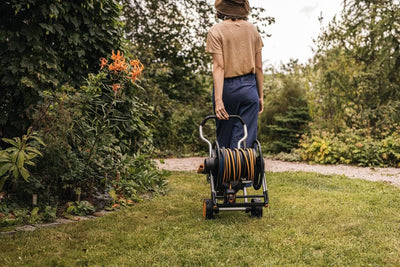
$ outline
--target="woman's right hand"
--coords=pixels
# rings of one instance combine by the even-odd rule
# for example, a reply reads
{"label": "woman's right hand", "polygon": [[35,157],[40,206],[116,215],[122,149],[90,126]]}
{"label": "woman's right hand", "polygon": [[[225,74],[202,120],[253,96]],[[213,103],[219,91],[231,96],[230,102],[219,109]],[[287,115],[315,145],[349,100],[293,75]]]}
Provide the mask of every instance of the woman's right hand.
{"label": "woman's right hand", "polygon": [[227,120],[229,119],[229,115],[225,109],[224,104],[222,100],[216,100],[215,103],[215,113],[218,119],[221,120]]}
{"label": "woman's right hand", "polygon": [[264,103],[263,98],[259,98],[259,115],[263,112],[264,108]]}

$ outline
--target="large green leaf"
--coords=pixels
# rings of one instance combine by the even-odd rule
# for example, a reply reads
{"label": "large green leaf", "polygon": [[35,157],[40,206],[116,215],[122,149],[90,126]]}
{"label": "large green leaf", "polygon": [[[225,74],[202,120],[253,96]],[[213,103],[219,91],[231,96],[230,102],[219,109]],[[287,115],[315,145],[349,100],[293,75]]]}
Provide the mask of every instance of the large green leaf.
{"label": "large green leaf", "polygon": [[15,140],[14,140],[7,138],[2,138],[2,142],[3,141],[14,146],[15,147],[19,147],[19,142],[18,142]]}
{"label": "large green leaf", "polygon": [[29,154],[33,154],[32,153],[37,155],[42,156],[42,153],[37,149],[33,147],[27,147],[26,146],[25,151],[30,152]]}
{"label": "large green leaf", "polygon": [[0,151],[0,163],[10,163],[12,162],[10,154],[4,151]]}
{"label": "large green leaf", "polygon": [[0,177],[3,176],[8,172],[10,172],[11,169],[13,165],[14,164],[8,163],[4,164],[0,164]]}
{"label": "large green leaf", "polygon": [[27,169],[23,167],[21,168],[19,168],[19,172],[21,175],[25,180],[26,181],[28,182],[28,179],[30,175]]}
{"label": "large green leaf", "polygon": [[35,162],[28,160],[26,160],[25,163],[26,165],[35,166],[36,166]]}
{"label": "large green leaf", "polygon": [[17,167],[20,168],[22,168],[24,164],[25,158],[24,153],[23,151],[19,151],[18,154],[16,164],[17,162]]}
{"label": "large green leaf", "polygon": [[37,157],[37,156],[41,156],[43,155],[39,155],[35,153],[26,153],[24,150],[25,162],[26,163],[31,160]]}
{"label": "large green leaf", "polygon": [[18,154],[19,156],[19,150],[15,150],[15,152],[14,150],[12,154],[11,152],[11,159],[12,163],[17,164]]}
{"label": "large green leaf", "polygon": [[5,182],[8,177],[3,177],[1,178],[0,179],[0,193],[2,190]]}
{"label": "large green leaf", "polygon": [[19,172],[17,166],[13,165],[10,169],[12,172],[14,178],[16,181],[19,177]]}

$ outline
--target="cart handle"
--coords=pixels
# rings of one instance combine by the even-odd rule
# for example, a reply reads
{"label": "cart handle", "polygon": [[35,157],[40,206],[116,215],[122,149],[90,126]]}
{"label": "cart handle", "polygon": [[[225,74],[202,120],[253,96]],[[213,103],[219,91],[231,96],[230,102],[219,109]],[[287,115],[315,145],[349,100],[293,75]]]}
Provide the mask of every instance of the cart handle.
{"label": "cart handle", "polygon": [[[204,137],[203,132],[203,127],[206,123],[208,120],[213,119],[218,120],[217,116],[215,115],[209,115],[202,121],[199,127],[200,136],[202,140],[206,142],[208,144],[210,153],[210,157],[212,157],[212,145],[210,141]],[[240,144],[247,139],[248,134],[246,125],[241,117],[237,115],[229,115],[229,119],[235,119],[239,120],[242,123],[244,131],[244,135],[243,138],[238,141],[238,148],[241,148]]]}
{"label": "cart handle", "polygon": [[[202,121],[201,126],[204,126],[208,120],[212,119],[216,119],[216,120],[218,119],[216,115],[210,115],[208,116]],[[229,119],[237,119],[243,124],[241,125],[245,125],[245,124],[242,118],[238,115],[229,115]]]}

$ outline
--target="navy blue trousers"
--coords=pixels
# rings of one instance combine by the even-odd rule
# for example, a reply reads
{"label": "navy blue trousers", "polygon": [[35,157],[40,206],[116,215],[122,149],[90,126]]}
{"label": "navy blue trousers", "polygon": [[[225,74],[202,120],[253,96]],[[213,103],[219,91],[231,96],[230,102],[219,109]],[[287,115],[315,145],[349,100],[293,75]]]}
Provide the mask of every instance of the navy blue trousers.
{"label": "navy blue trousers", "polygon": [[[229,115],[239,115],[244,121],[248,129],[248,136],[246,142],[246,147],[251,147],[253,141],[257,139],[257,125],[259,106],[258,93],[255,74],[248,74],[246,75],[224,79],[223,96],[223,102],[226,110]],[[216,128],[217,140],[220,147],[230,148],[232,149],[237,148],[238,142],[243,136],[243,125],[236,119],[232,119],[228,120],[216,120]],[[215,111],[215,106],[214,89],[212,95],[213,99],[214,113]]]}

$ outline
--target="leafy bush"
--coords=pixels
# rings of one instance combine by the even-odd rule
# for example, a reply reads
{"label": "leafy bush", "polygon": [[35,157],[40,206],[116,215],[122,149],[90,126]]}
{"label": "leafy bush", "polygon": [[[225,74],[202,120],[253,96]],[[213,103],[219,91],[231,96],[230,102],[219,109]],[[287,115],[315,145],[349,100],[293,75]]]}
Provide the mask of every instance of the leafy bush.
{"label": "leafy bush", "polygon": [[[34,120],[34,127],[40,129],[39,134],[47,145],[36,167],[32,169],[31,183],[26,183],[23,179],[19,184],[20,191],[6,197],[27,208],[30,204],[32,193],[37,193],[41,208],[40,216],[52,217],[51,211],[43,209],[47,205],[63,207],[68,203],[67,213],[81,215],[93,212],[94,207],[105,208],[114,202],[113,197],[115,192],[119,203],[126,203],[140,200],[143,194],[149,193],[153,195],[163,191],[165,183],[164,174],[158,171],[147,156],[138,156],[142,153],[148,154],[152,149],[152,137],[148,125],[148,119],[153,110],[139,97],[145,91],[138,83],[138,77],[144,67],[138,60],[129,60],[121,52],[113,53],[110,59],[100,58],[100,73],[88,75],[86,84],[78,90],[67,86],[56,92],[44,91],[44,103],[35,109]],[[36,211],[30,220],[35,220],[40,215]],[[24,223],[27,219],[20,219],[17,223]],[[121,179],[117,180],[117,173],[121,173]],[[29,215],[28,209],[21,208]]]}
{"label": "leafy bush", "polygon": [[120,21],[121,9],[120,5],[115,0],[89,1],[62,1],[54,0],[44,1],[22,0],[12,0],[8,1],[1,1],[0,6],[0,69],[0,87],[2,94],[0,109],[0,124],[2,137],[20,136],[30,126],[31,122],[26,114],[28,109],[42,100],[42,94],[44,90],[56,91],[60,87],[67,83],[75,87],[80,85],[89,73],[96,71],[98,58],[113,49],[120,49],[122,42],[122,25]]}
{"label": "leafy bush", "polygon": [[17,137],[11,139],[3,138],[2,140],[12,146],[4,150],[0,150],[0,193],[8,177],[14,177],[14,183],[20,176],[27,181],[30,175],[26,165],[34,166],[35,164],[32,160],[38,156],[42,156],[42,153],[37,149],[41,145],[46,146],[41,139],[37,137],[37,133],[33,132],[32,128],[29,128],[28,133],[21,138]]}
{"label": "leafy bush", "polygon": [[95,208],[90,202],[86,201],[79,201],[75,202],[69,202],[67,205],[68,207],[66,212],[69,214],[73,215],[82,216],[88,215],[94,213],[96,209]]}
{"label": "leafy bush", "polygon": [[42,129],[43,138],[48,145],[44,153],[44,159],[38,166],[36,176],[41,177],[49,190],[64,200],[75,200],[75,189],[81,188],[83,197],[89,197],[105,190],[107,177],[116,177],[116,173],[125,166],[123,160],[138,151],[150,151],[152,146],[152,138],[146,123],[147,118],[151,112],[151,108],[138,97],[144,89],[135,82],[143,69],[143,65],[137,60],[128,60],[121,52],[113,53],[110,59],[101,58],[101,69],[99,73],[89,75],[86,84],[79,90],[66,87],[59,93],[46,92],[46,100],[43,106],[36,110],[37,126]]}
{"label": "leafy bush", "polygon": [[56,208],[57,207],[45,206],[43,211],[41,215],[44,222],[51,222],[55,221],[57,217]]}
{"label": "leafy bush", "polygon": [[167,174],[158,170],[154,162],[145,155],[136,155],[133,157],[126,157],[124,160],[124,167],[121,171],[119,180],[113,181],[114,190],[110,194],[116,203],[119,203],[125,205],[127,201],[131,201],[140,202],[144,198],[164,193],[167,182],[164,177]]}
{"label": "leafy bush", "polygon": [[308,131],[308,125],[311,120],[307,101],[305,88],[303,79],[300,72],[302,68],[294,61],[287,65],[282,67],[287,69],[283,72],[274,73],[266,76],[265,82],[268,89],[266,93],[265,102],[265,111],[260,115],[258,137],[261,142],[265,144],[265,151],[275,153],[283,152],[288,153],[293,149],[297,148],[301,135]]}
{"label": "leafy bush", "polygon": [[385,134],[380,138],[371,136],[368,129],[357,130],[349,129],[345,132],[336,134],[332,132],[316,131],[309,135],[304,135],[301,141],[301,145],[299,151],[303,160],[323,164],[355,164],[361,166],[389,166],[400,167],[400,135],[398,131],[394,131],[390,133]]}
{"label": "leafy bush", "polygon": [[22,207],[17,204],[10,201],[3,201],[0,205],[0,226],[5,227],[14,226],[24,224],[33,224],[38,223],[51,222],[56,219],[56,208],[48,206],[40,207],[35,207],[31,209],[29,208]]}
{"label": "leafy bush", "polygon": [[[169,119],[169,125],[166,125],[165,134],[162,140],[163,144],[162,145],[163,149],[162,153],[166,154],[167,151],[172,151],[172,154],[176,156],[181,156],[192,155],[199,151],[204,143],[200,138],[198,128],[200,123],[206,115],[212,114],[211,100],[209,105],[204,105],[201,107],[194,105],[187,105],[177,104],[175,109]],[[170,155],[162,155],[166,157]]]}
{"label": "leafy bush", "polygon": [[281,152],[272,156],[272,157],[274,160],[278,160],[290,162],[300,162],[302,159],[298,151],[299,150],[294,149],[289,153]]}

